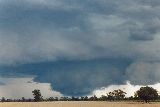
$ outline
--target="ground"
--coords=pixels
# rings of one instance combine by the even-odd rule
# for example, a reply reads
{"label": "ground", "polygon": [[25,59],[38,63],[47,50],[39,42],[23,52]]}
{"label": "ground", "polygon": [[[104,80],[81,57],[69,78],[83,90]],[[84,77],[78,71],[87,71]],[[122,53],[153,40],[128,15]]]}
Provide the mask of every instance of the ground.
{"label": "ground", "polygon": [[81,102],[83,101],[75,102],[64,102],[58,101],[60,102],[42,102],[36,103],[32,102],[24,103],[15,103],[17,102],[13,103],[12,102],[10,103],[0,103],[0,107],[160,107],[160,103],[153,103],[147,104],[135,102],[98,102],[100,101],[94,102]]}

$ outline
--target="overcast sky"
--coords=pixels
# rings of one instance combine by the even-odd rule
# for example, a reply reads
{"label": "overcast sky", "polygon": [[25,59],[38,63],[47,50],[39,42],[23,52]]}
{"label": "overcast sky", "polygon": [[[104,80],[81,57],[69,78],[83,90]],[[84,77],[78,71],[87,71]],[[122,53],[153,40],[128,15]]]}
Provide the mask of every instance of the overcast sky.
{"label": "overcast sky", "polygon": [[[32,97],[31,94],[25,94],[31,92],[34,88],[38,88],[42,90],[48,89],[44,96],[63,96],[61,95],[70,96],[75,96],[88,95],[103,87],[108,87],[112,85],[125,85],[126,81],[130,81],[131,84],[136,85],[152,85],[160,82],[160,4],[160,0],[0,0],[0,91],[0,95],[13,98],[22,97],[23,92],[25,97]],[[18,87],[24,91],[18,91],[22,94],[15,95],[14,87]]]}

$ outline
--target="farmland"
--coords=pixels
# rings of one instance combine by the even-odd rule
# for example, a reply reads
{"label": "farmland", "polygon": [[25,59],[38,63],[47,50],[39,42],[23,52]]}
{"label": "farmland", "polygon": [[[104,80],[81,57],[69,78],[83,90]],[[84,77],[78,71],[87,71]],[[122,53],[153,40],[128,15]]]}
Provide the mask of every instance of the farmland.
{"label": "farmland", "polygon": [[0,107],[160,107],[160,103],[153,103],[147,104],[139,102],[109,102],[91,101],[93,102],[89,101],[65,101],[67,102],[62,101],[58,101],[56,102],[36,102],[38,103],[34,102],[8,102],[0,103]]}

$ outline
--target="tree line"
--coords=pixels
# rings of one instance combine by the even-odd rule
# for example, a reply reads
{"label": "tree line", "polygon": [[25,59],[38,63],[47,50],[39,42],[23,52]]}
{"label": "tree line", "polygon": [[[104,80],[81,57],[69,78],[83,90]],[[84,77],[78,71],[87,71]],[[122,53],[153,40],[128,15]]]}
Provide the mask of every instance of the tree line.
{"label": "tree line", "polygon": [[145,86],[147,87],[142,87],[137,91],[135,92],[134,96],[128,97],[126,97],[126,95],[127,93],[120,89],[111,91],[111,92],[106,93],[106,95],[102,95],[102,96],[98,98],[96,95],[90,97],[86,96],[78,97],[62,97],[60,98],[56,97],[52,97],[46,98],[44,99],[39,89],[36,89],[32,91],[34,98],[35,99],[26,99],[23,97],[20,99],[5,99],[3,96],[2,99],[0,101],[3,102],[36,102],[47,101],[45,102],[50,101],[143,101],[147,103],[151,101],[156,101],[160,100],[160,96],[158,95],[158,91],[155,89],[151,87]]}

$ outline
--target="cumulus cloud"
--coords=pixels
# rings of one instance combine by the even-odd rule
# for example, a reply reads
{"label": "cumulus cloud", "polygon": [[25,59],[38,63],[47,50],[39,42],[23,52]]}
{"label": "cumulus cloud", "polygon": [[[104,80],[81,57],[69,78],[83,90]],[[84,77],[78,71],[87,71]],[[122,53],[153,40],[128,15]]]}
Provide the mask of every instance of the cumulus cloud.
{"label": "cumulus cloud", "polygon": [[[86,94],[92,91],[97,87],[101,87],[115,83],[118,80],[117,84],[123,83],[124,81],[129,80],[135,84],[151,84],[159,82],[158,76],[158,68],[160,57],[160,48],[158,47],[160,42],[160,19],[159,11],[160,9],[159,2],[155,0],[152,1],[148,0],[95,0],[90,1],[82,0],[67,0],[69,1],[61,0],[11,0],[13,1],[5,0],[1,0],[0,7],[0,74],[7,76],[13,76],[15,77],[21,75],[36,75],[35,81],[51,83],[52,88],[67,95],[73,95]],[[47,70],[48,65],[41,66],[45,63],[54,66]],[[66,68],[65,64],[71,62],[70,68]],[[31,69],[26,70],[27,63]],[[87,82],[83,86],[84,78]],[[83,63],[85,64],[76,64],[76,62]],[[93,79],[98,76],[97,80]],[[138,76],[137,80],[133,79]],[[101,67],[98,62],[103,65]],[[121,75],[121,77],[117,77],[117,75]],[[64,83],[68,80],[68,84]],[[66,60],[66,63],[61,63]],[[95,61],[99,60],[96,64]]]}
{"label": "cumulus cloud", "polygon": [[[124,91],[125,93],[126,91],[126,95],[124,96],[129,97],[134,96],[135,92],[141,88],[139,87],[144,87],[144,85],[133,85],[128,81],[129,82],[125,82],[127,83],[123,85],[112,85],[105,87],[103,87],[99,89],[94,90],[91,95],[88,96],[91,96],[96,95],[98,97],[102,97],[100,96],[105,95],[106,97],[107,93],[114,91],[112,90],[115,90],[120,89]],[[148,85],[149,87],[153,87],[155,89],[159,92],[160,92],[160,83],[156,83],[158,84]]]}
{"label": "cumulus cloud", "polygon": [[35,89],[39,89],[41,90],[41,94],[42,94],[44,98],[53,97],[59,97],[64,96],[59,92],[55,91],[51,89],[51,85],[48,83],[39,83],[33,82],[33,78],[1,78],[0,81],[1,81],[5,84],[1,85],[0,86],[0,96],[2,96],[6,98],[10,98],[14,99],[15,98],[19,98],[19,99],[23,97],[28,98],[33,98],[32,91]]}
{"label": "cumulus cloud", "polygon": [[114,91],[112,90],[115,90],[120,89],[127,93],[126,96],[127,97],[129,97],[134,96],[134,92],[135,92],[140,89],[141,86],[139,85],[131,85],[130,82],[128,82],[124,85],[111,85],[107,87],[103,87],[99,89],[94,90],[91,95],[88,96],[91,96],[96,95],[98,97],[102,97],[100,96],[105,95],[106,97],[107,93]]}

